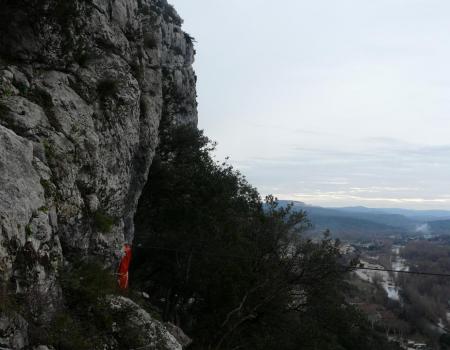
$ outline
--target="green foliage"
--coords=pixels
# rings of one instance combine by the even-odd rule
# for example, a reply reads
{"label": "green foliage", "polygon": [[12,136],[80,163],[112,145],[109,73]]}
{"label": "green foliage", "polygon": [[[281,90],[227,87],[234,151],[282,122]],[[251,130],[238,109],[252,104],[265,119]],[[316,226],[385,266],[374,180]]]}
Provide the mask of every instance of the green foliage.
{"label": "green foliage", "polygon": [[87,52],[85,51],[79,51],[74,54],[74,60],[82,67],[86,67],[89,60],[94,57]]}
{"label": "green foliage", "polygon": [[440,337],[439,341],[441,348],[441,349],[445,350],[450,349],[450,335],[448,334],[442,334]]}
{"label": "green foliage", "polygon": [[2,314],[6,314],[6,315],[15,313],[20,311],[20,304],[17,299],[16,294],[13,293],[12,290],[2,283],[0,283],[0,315]]}
{"label": "green foliage", "polygon": [[48,213],[49,208],[46,206],[41,206],[38,210],[44,213]]}
{"label": "green foliage", "polygon": [[180,47],[176,46],[173,50],[176,55],[182,55],[184,54],[182,49]]}
{"label": "green foliage", "polygon": [[30,223],[29,225],[28,223],[25,227],[25,232],[27,236],[31,236],[33,232],[32,231]]}
{"label": "green foliage", "polygon": [[143,70],[143,69],[140,62],[137,60],[136,60],[130,63],[130,71],[133,76],[137,79],[138,79],[142,76]]}
{"label": "green foliage", "polygon": [[78,262],[70,268],[63,271],[61,275],[61,284],[66,298],[70,306],[75,306],[80,307],[83,305],[96,305],[104,297],[109,294],[113,294],[117,291],[115,278],[109,271],[104,269],[100,263],[93,262],[89,263],[82,262]]}
{"label": "green foliage", "polygon": [[66,22],[73,20],[73,18],[79,16],[80,13],[77,4],[77,2],[73,1],[64,1],[58,0],[60,1],[56,1],[53,10],[53,14],[57,20],[61,22],[62,23]]}
{"label": "green foliage", "polygon": [[[309,296],[308,308],[303,312],[296,315],[291,325],[287,329],[291,332],[290,339],[294,341],[296,347],[286,347],[294,349],[298,348],[307,350],[324,349],[365,349],[369,350],[388,349],[397,349],[396,344],[391,344],[381,335],[373,331],[367,319],[354,307],[346,304],[342,292],[346,285],[341,281],[335,281],[324,288]],[[299,325],[300,323],[301,327],[294,328],[293,325]],[[333,287],[338,289],[333,291]]]}
{"label": "green foliage", "polygon": [[144,44],[147,48],[152,49],[158,48],[157,47],[158,43],[154,33],[145,33],[144,36]]}
{"label": "green foliage", "polygon": [[[119,350],[127,350],[149,345],[145,341],[140,327],[129,321],[130,315],[136,312],[132,306],[128,307],[123,306],[119,309],[111,308],[110,297],[124,292],[117,288],[117,282],[115,276],[111,274],[109,269],[105,269],[99,262],[85,262],[81,261],[62,271],[60,281],[66,305],[65,313],[56,316],[50,329],[51,344],[60,350],[89,349],[103,349],[107,339],[113,339],[117,342]],[[126,296],[135,299],[137,295],[131,291]],[[141,305],[144,309],[148,309],[148,305],[141,299]],[[67,341],[73,338],[77,341],[71,343]],[[119,333],[113,329],[120,329]]]}
{"label": "green foliage", "polygon": [[63,33],[66,35],[66,40],[71,43],[71,29],[75,27],[80,25],[79,19],[82,15],[91,10],[92,0],[69,1],[63,0],[56,0],[48,9],[52,18],[54,18],[61,28]]}
{"label": "green foliage", "polygon": [[173,23],[179,26],[181,26],[183,23],[182,19],[180,18],[172,4],[165,4],[163,12],[164,19],[167,21],[173,21]]}
{"label": "green foliage", "polygon": [[25,96],[28,94],[29,89],[26,85],[22,84],[17,84],[17,86],[16,86],[19,91],[20,95]]}
{"label": "green foliage", "polygon": [[102,329],[109,329],[112,325],[112,319],[109,308],[105,299],[106,296],[117,292],[116,282],[113,276],[98,263],[85,263],[81,262],[72,267],[70,270],[65,270],[61,277],[61,283],[68,307],[76,317],[81,318],[85,316],[86,310],[90,310],[89,319],[89,323],[84,326]]}
{"label": "green foliage", "polygon": [[119,81],[115,79],[104,79],[99,81],[97,87],[97,91],[99,95],[102,99],[104,99],[108,97],[112,97],[117,94],[119,87]]}
{"label": "green foliage", "polygon": [[184,35],[186,42],[192,45],[193,44],[196,42],[195,38],[188,34],[189,33],[184,33]]}
{"label": "green foliage", "polygon": [[0,98],[9,97],[13,95],[13,91],[8,87],[4,87],[3,90],[3,92],[1,96],[0,97]]}
{"label": "green foliage", "polygon": [[33,89],[29,96],[30,99],[34,102],[39,105],[49,114],[53,114],[52,109],[54,106],[53,100],[51,95],[46,91],[42,89]]}
{"label": "green foliage", "polygon": [[101,349],[106,337],[112,337],[113,316],[107,300],[108,295],[117,294],[116,282],[114,276],[104,269],[100,263],[80,261],[61,270],[60,282],[65,303],[64,308],[55,314],[51,320],[50,324],[42,325],[31,324],[31,336],[33,344],[48,344],[59,350],[86,350]]}
{"label": "green foliage", "polygon": [[192,349],[370,349],[389,348],[367,325],[359,313],[346,305],[342,294],[344,270],[340,264],[339,244],[326,235],[320,242],[313,242],[302,237],[302,233],[309,224],[304,212],[295,212],[292,205],[282,206],[271,195],[262,203],[258,193],[241,174],[225,163],[217,163],[210,154],[216,146],[197,129],[189,126],[174,126],[168,119],[162,119],[161,140],[150,171],[148,184],[144,190],[135,219],[136,229],[134,259],[132,267],[132,282],[149,293],[154,304],[161,309],[164,321],[177,322],[195,340]]}
{"label": "green foliage", "polygon": [[152,14],[151,8],[146,4],[143,4],[138,0],[139,2],[139,13],[140,13],[145,16],[148,16]]}
{"label": "green foliage", "polygon": [[4,118],[9,111],[8,107],[0,101],[0,119]]}
{"label": "green foliage", "polygon": [[62,350],[91,350],[94,348],[94,344],[88,340],[80,322],[74,319],[68,313],[58,313],[53,319],[47,332],[44,338],[46,344],[51,344],[56,348]]}
{"label": "green foliage", "polygon": [[51,184],[52,183],[48,180],[44,179],[41,178],[40,183],[44,190],[45,197],[47,197],[47,198],[52,196],[53,192]]}
{"label": "green foliage", "polygon": [[54,160],[56,157],[56,151],[54,145],[47,140],[44,140],[43,143],[45,153],[46,157],[49,161]]}
{"label": "green foliage", "polygon": [[[437,324],[439,319],[445,319],[448,306],[450,287],[450,280],[446,278],[440,278],[436,276],[424,276],[402,275],[398,277],[398,283],[402,291],[402,299],[404,303],[401,316],[407,320],[421,333],[437,340],[437,335],[430,334],[428,325],[430,321]],[[450,269],[450,248],[447,241],[439,242],[420,240],[410,242],[401,250],[401,254],[408,262],[411,271],[420,271],[442,273],[447,273]]]}
{"label": "green foliage", "polygon": [[116,221],[115,219],[101,211],[96,211],[93,216],[95,227],[101,232],[106,233],[110,233]]}

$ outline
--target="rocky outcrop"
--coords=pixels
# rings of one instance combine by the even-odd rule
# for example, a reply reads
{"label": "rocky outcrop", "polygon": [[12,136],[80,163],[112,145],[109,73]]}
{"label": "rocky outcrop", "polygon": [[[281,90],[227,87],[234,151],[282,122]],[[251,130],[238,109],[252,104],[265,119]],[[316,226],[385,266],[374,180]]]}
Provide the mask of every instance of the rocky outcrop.
{"label": "rocky outcrop", "polygon": [[169,322],[165,323],[165,327],[169,333],[173,336],[182,347],[187,347],[192,344],[192,339],[187,336],[182,329],[173,324]]}
{"label": "rocky outcrop", "polygon": [[133,217],[158,141],[159,122],[164,113],[176,123],[197,123],[196,95],[195,88],[196,78],[192,68],[194,53],[192,38],[181,30],[182,21],[174,9],[163,0],[0,0],[0,279],[32,304],[36,294],[40,295],[48,311],[58,303],[60,292],[57,281],[58,269],[63,264],[82,257],[97,257],[114,268],[124,242],[132,242],[134,233]]}
{"label": "rocky outcrop", "polygon": [[[126,334],[129,339],[118,339],[129,344],[135,348],[142,348],[168,350],[181,350],[182,347],[175,337],[166,328],[162,323],[155,319],[148,313],[131,300],[124,297],[114,297],[110,299],[111,306],[115,320],[116,332],[120,334]],[[125,311],[127,316],[125,320],[122,315]]]}
{"label": "rocky outcrop", "polygon": [[19,315],[14,313],[7,314],[2,314],[0,317],[0,350],[18,349],[22,349],[29,345],[28,342],[28,335],[27,337],[28,326],[27,322]]}

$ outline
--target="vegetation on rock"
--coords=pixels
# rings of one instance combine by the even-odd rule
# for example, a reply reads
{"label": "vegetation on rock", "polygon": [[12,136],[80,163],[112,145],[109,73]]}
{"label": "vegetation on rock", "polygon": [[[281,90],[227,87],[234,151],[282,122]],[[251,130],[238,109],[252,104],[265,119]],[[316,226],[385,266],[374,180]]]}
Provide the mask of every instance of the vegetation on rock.
{"label": "vegetation on rock", "polygon": [[93,216],[94,220],[95,227],[101,232],[103,233],[107,233],[111,232],[113,225],[114,227],[115,219],[106,214],[101,211],[96,211]]}
{"label": "vegetation on rock", "polygon": [[102,79],[98,84],[97,89],[98,93],[102,99],[113,96],[118,92],[119,84],[118,80],[112,79]]}

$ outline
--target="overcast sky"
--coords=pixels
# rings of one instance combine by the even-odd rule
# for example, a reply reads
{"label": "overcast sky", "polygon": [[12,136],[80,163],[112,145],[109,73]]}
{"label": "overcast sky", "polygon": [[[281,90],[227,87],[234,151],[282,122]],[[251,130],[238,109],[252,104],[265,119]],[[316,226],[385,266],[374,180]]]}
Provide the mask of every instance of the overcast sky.
{"label": "overcast sky", "polygon": [[218,157],[230,156],[231,160],[263,194],[274,193],[280,198],[297,200],[324,206],[364,205],[374,207],[436,208],[450,209],[450,26],[450,1],[446,0],[216,0],[171,0],[185,21],[184,29],[196,38],[197,60],[195,66],[198,77],[199,125],[213,139],[219,143]]}

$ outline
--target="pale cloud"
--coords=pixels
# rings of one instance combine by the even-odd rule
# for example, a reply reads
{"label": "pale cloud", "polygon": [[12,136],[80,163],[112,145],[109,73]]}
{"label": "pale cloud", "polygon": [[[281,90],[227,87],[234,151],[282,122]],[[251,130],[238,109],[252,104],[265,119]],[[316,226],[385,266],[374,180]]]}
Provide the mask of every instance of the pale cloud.
{"label": "pale cloud", "polygon": [[450,64],[450,37],[448,33],[448,17],[450,2],[446,0],[341,0],[285,0],[281,7],[279,2],[266,0],[171,0],[185,20],[185,27],[197,40],[197,63],[200,126],[213,139],[219,142],[217,157],[231,156],[230,160],[264,194],[276,192],[288,198],[326,205],[350,205],[397,206],[450,209],[450,148],[448,133],[450,129]]}
{"label": "pale cloud", "polygon": [[315,184],[322,185],[349,185],[349,182],[346,180],[330,180],[326,181],[319,181],[315,182]]}
{"label": "pale cloud", "polygon": [[375,193],[396,192],[409,192],[418,190],[418,188],[410,187],[379,187],[376,186],[372,187],[367,187],[363,188],[359,187],[353,187],[349,189],[350,194],[351,193]]}
{"label": "pale cloud", "polygon": [[298,193],[290,194],[285,194],[281,193],[275,194],[276,198],[287,200],[300,201],[308,203],[314,203],[320,205],[326,205],[330,206],[338,204],[343,205],[354,205],[369,204],[371,205],[388,204],[398,207],[409,207],[426,208],[429,204],[436,208],[446,208],[450,203],[450,198],[427,198],[377,197],[372,197],[355,195],[344,191],[335,191],[333,192]]}

